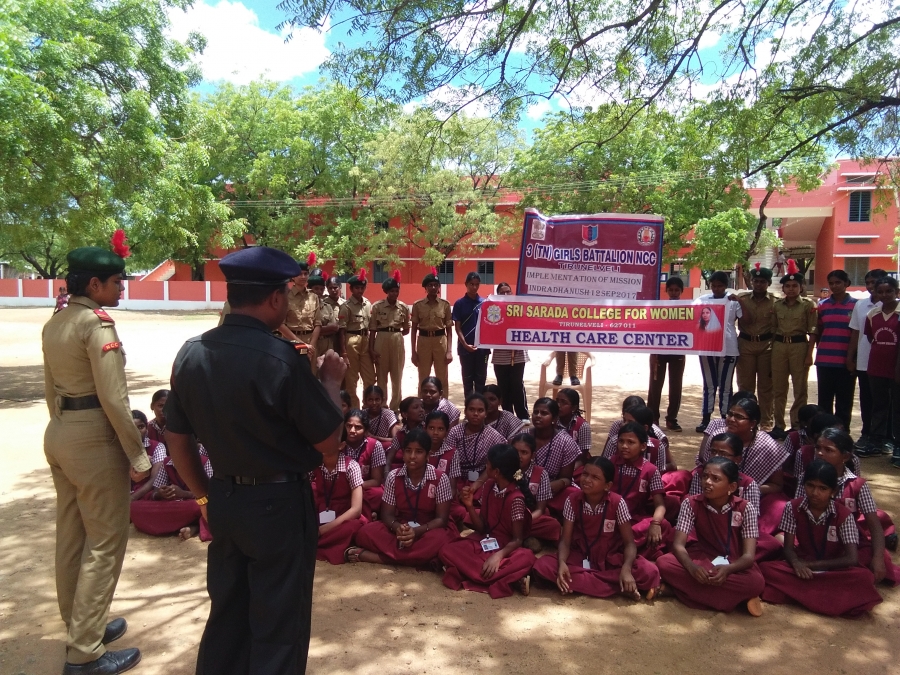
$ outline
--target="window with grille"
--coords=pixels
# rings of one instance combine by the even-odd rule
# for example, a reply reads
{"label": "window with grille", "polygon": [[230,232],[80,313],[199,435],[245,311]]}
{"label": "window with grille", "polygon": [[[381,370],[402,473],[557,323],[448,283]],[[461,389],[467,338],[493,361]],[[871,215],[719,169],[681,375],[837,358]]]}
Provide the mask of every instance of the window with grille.
{"label": "window with grille", "polygon": [[386,265],[383,261],[374,261],[373,266],[372,281],[379,284],[388,279],[390,275]]}
{"label": "window with grille", "polygon": [[438,277],[441,284],[450,284],[454,283],[454,261],[450,260],[446,260],[438,266]]}
{"label": "window with grille", "polygon": [[849,218],[849,222],[870,222],[871,200],[872,193],[869,191],[856,191],[850,193]]}
{"label": "window with grille", "polygon": [[850,278],[852,286],[865,286],[865,275],[869,269],[870,259],[867,257],[856,257],[854,258],[845,258],[843,268]]}
{"label": "window with grille", "polygon": [[478,261],[477,270],[482,284],[490,285],[494,284],[494,261]]}
{"label": "window with grille", "polygon": [[843,240],[846,244],[867,244],[871,243],[871,238],[865,237],[848,237]]}

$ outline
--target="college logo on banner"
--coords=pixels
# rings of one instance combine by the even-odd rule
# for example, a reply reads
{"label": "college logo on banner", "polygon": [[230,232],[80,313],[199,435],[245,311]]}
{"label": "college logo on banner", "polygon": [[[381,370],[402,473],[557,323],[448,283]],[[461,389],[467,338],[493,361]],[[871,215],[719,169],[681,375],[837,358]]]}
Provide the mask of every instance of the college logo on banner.
{"label": "college logo on banner", "polygon": [[496,324],[502,322],[502,316],[501,307],[498,305],[490,305],[487,312],[486,319],[489,323]]}
{"label": "college logo on banner", "polygon": [[653,245],[656,239],[656,233],[654,229],[645,225],[639,229],[637,233],[637,239],[639,244],[643,246],[648,246]]}
{"label": "college logo on banner", "polygon": [[582,225],[582,244],[589,246],[593,246],[597,244],[599,233],[599,226],[595,223],[593,224],[588,224]]}

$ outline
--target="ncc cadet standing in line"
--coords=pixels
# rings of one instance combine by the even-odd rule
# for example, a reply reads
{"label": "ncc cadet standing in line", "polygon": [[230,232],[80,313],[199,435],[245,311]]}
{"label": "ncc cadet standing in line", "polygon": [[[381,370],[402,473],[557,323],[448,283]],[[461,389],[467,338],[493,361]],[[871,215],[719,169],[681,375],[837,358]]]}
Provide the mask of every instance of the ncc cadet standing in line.
{"label": "ncc cadet standing in line", "polygon": [[391,382],[391,397],[389,406],[395,413],[399,413],[399,406],[402,399],[401,392],[402,375],[405,362],[405,350],[404,337],[410,332],[410,307],[399,300],[401,274],[396,269],[391,277],[382,283],[382,288],[388,297],[375,303],[371,311],[369,343],[370,358],[375,366],[378,386],[387,393],[387,381],[389,375]]}
{"label": "ncc cadet standing in line", "polygon": [[122,236],[114,239],[118,254],[96,247],[77,248],[68,254],[67,288],[71,295],[68,306],[56,314],[45,324],[42,335],[46,400],[51,418],[44,437],[44,447],[57,495],[56,556],[55,562],[58,605],[67,629],[65,675],[106,675],[127,671],[141,660],[139,649],[107,651],[105,645],[123,636],[128,626],[122,617],[107,623],[110,607],[123,562],[129,532],[130,478],[137,481],[149,476],[150,462],[131,416],[124,368],[125,356],[112,319],[102,308],[119,304],[127,247]]}
{"label": "ncc cadet standing in line", "polygon": [[316,258],[315,253],[310,253],[306,262],[298,262],[300,272],[293,281],[294,283],[288,294],[289,309],[285,321],[285,326],[289,329],[289,333],[282,330],[283,335],[289,339],[298,339],[310,347],[310,356],[314,374],[315,370],[316,347],[320,333],[321,323],[321,298],[308,288],[309,270],[315,263]]}
{"label": "ncc cadet standing in line", "polygon": [[[338,321],[338,315],[340,307],[345,301],[341,295],[341,283],[337,276],[331,276],[326,279],[326,294],[323,298],[323,318],[325,314],[324,306],[327,305],[331,307],[332,316],[335,321]],[[339,355],[341,352],[341,345],[339,339],[339,321],[338,327],[333,333],[331,338],[332,342],[332,347]]]}
{"label": "ncc cadet standing in line", "polygon": [[[772,373],[774,396],[774,422],[773,437],[781,436],[786,430],[797,428],[799,408],[807,404],[808,371],[813,362],[817,325],[817,311],[815,303],[802,296],[803,288],[803,274],[799,272],[795,260],[789,259],[788,264],[788,273],[780,279],[784,296],[774,302],[775,315],[772,354]],[[785,413],[789,376],[793,387],[794,400],[790,410],[790,428],[785,425]]]}
{"label": "ncc cadet standing in line", "polygon": [[339,331],[341,347],[341,355],[346,361],[348,367],[344,383],[344,387],[351,399],[351,408],[360,408],[360,402],[357,392],[358,379],[362,377],[364,390],[375,383],[375,372],[369,350],[369,330],[372,305],[363,295],[367,286],[366,269],[360,269],[358,273],[347,281],[351,292],[351,297],[341,305],[338,313],[339,319]]}
{"label": "ncc cadet standing in line", "polygon": [[[312,374],[305,346],[272,334],[284,321],[288,308],[288,281],[298,276],[298,264],[285,253],[264,246],[231,253],[220,261],[232,310],[222,325],[186,342],[175,359],[165,412],[167,421],[166,441],[177,470],[197,499],[214,535],[208,551],[207,584],[211,608],[198,653],[197,675],[302,674],[306,670],[319,519],[315,510],[307,472],[338,453],[342,419],[338,397],[346,366],[332,350],[319,358],[319,381]],[[216,472],[208,479],[195,448],[197,437],[202,439]]]}
{"label": "ncc cadet standing in line", "polygon": [[772,271],[756,263],[754,268],[750,270],[752,291],[739,293],[736,297],[742,307],[742,316],[738,319],[739,335],[738,347],[740,352],[736,367],[738,390],[756,393],[762,414],[760,425],[765,430],[772,429],[773,423],[772,346],[775,296],[767,291],[772,281]]}
{"label": "ncc cadet standing in line", "polygon": [[316,270],[319,274],[311,275],[308,280],[308,288],[322,300],[320,313],[321,319],[321,324],[319,336],[315,346],[315,353],[319,355],[323,354],[329,349],[335,349],[335,338],[339,329],[336,306],[329,303],[325,294],[326,281],[321,274],[321,270]]}
{"label": "ncc cadet standing in line", "polygon": [[412,362],[418,369],[418,382],[419,388],[424,379],[431,375],[432,365],[436,377],[440,379],[445,391],[449,391],[448,366],[452,361],[451,337],[453,329],[452,312],[449,302],[437,297],[440,290],[440,283],[436,268],[432,267],[431,272],[423,278],[422,285],[426,292],[426,297],[414,303],[411,316],[412,328],[411,340]]}

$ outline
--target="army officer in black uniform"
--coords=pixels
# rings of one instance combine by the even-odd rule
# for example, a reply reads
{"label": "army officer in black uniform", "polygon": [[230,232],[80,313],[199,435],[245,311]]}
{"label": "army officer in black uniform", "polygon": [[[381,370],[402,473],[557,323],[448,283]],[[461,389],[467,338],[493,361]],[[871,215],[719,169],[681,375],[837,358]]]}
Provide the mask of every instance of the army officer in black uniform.
{"label": "army officer in black uniform", "polygon": [[[198,653],[197,675],[299,675],[305,672],[310,632],[311,604],[318,525],[306,473],[322,462],[322,454],[337,454],[342,420],[338,395],[346,368],[337,354],[330,350],[320,360],[319,380],[312,375],[305,347],[272,334],[286,317],[288,281],[299,274],[299,265],[285,253],[265,247],[255,247],[227,255],[219,264],[228,281],[227,293],[231,311],[220,326],[186,342],[176,358],[167,405],[167,445],[178,470],[206,513],[213,539],[208,550],[207,584],[212,606]],[[196,438],[204,442],[215,474],[208,480],[196,450]]]}

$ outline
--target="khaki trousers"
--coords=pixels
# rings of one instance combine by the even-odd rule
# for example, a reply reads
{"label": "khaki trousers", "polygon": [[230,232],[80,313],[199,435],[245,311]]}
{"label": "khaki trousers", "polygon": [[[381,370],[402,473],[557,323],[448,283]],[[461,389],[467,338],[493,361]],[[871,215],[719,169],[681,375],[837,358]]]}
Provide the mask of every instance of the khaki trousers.
{"label": "khaki trousers", "polygon": [[773,394],[772,371],[772,356],[771,341],[755,342],[739,339],[738,342],[740,354],[736,366],[736,372],[738,389],[757,394],[762,416],[761,426],[767,429],[771,428],[773,421]]}
{"label": "khaki trousers", "polygon": [[447,342],[446,333],[441,336],[435,337],[418,336],[417,343],[417,353],[419,361],[418,370],[418,382],[419,388],[424,379],[430,376],[433,366],[435,376],[441,381],[445,397],[449,393],[448,366],[446,362]]}
{"label": "khaki trousers", "polygon": [[56,583],[60,614],[67,627],[67,662],[83,665],[98,659],[107,651],[101,643],[107,623],[111,603],[122,566],[128,537],[130,499],[129,462],[108,420],[101,409],[80,411],[65,411],[52,418],[45,432],[44,447],[57,494]]}
{"label": "khaki trousers", "polygon": [[398,412],[401,399],[401,386],[403,369],[405,364],[405,349],[404,336],[399,332],[390,332],[382,331],[376,333],[374,350],[379,357],[376,365],[377,383],[387,394],[387,381],[390,376],[391,384],[390,410]]}
{"label": "khaki trousers", "polygon": [[[772,350],[772,375],[774,394],[774,424],[783,429],[796,428],[798,424],[798,410],[807,403],[808,376],[809,368],[805,365],[808,343],[799,343],[787,344],[773,341]],[[790,411],[790,426],[785,424],[785,409],[787,400],[789,376],[791,381],[794,399]]]}
{"label": "khaki trousers", "polygon": [[349,395],[351,399],[351,408],[360,408],[360,400],[357,393],[357,384],[361,375],[363,382],[363,389],[375,384],[375,370],[368,352],[368,335],[347,335],[346,339],[349,364],[346,373],[344,381],[344,389]]}

